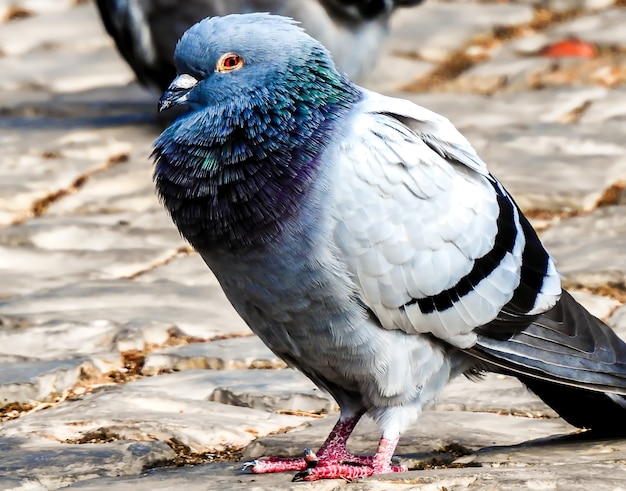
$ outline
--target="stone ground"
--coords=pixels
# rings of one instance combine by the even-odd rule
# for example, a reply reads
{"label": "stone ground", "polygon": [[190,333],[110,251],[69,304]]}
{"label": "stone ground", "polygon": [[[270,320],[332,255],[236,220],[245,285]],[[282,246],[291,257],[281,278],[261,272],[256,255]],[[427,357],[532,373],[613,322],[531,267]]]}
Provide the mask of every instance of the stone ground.
{"label": "stone ground", "polygon": [[[351,490],[626,490],[626,442],[579,434],[513,379],[492,375],[480,383],[454,380],[434,407],[403,438],[396,454],[412,472],[353,482],[290,483],[291,475],[257,476],[241,473],[239,462],[266,454],[299,455],[304,447],[319,445],[337,417],[335,404],[299,374],[288,369],[255,338],[227,304],[210,272],[182,241],[155,198],[151,181],[150,146],[160,129],[154,114],[156,95],[140,89],[104,33],[91,2],[72,0],[0,0],[0,320],[0,489],[35,491],[61,488],[116,491],[142,489]],[[433,1],[399,14],[379,67],[366,86],[415,101],[446,115],[464,132],[542,232],[545,243],[557,259],[565,281],[582,302],[626,336],[626,212],[624,135],[626,130],[626,9],[623,0],[525,0],[519,1]],[[363,421],[350,445],[355,452],[373,452],[379,434],[370,421]],[[585,57],[553,57],[563,39],[580,38]]]}

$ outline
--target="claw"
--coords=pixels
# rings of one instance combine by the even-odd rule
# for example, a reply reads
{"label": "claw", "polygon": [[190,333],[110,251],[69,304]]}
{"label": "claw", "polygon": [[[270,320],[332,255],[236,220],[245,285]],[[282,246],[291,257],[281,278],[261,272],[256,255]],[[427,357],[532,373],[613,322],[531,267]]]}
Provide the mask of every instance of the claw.
{"label": "claw", "polygon": [[292,482],[295,482],[306,481],[306,478],[311,475],[312,471],[312,468],[308,468],[295,474],[293,478],[292,477]]}
{"label": "claw", "polygon": [[246,471],[250,470],[250,472],[252,468],[259,464],[259,461],[257,460],[250,460],[252,461],[248,461],[242,464],[242,468],[241,469],[242,471]]}

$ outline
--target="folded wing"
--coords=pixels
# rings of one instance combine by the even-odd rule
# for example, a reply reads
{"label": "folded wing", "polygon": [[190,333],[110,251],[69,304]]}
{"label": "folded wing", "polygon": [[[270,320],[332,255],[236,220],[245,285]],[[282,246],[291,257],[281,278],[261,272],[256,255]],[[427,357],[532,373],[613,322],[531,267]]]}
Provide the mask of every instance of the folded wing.
{"label": "folded wing", "polygon": [[430,333],[451,344],[464,348],[473,347],[477,338],[476,329],[493,321],[504,310],[516,314],[500,324],[500,336],[525,326],[516,323],[520,315],[532,315],[547,310],[557,302],[561,291],[559,279],[552,260],[542,247],[535,233],[501,184],[491,176],[471,146],[446,119],[411,103],[368,93],[354,125],[354,132],[345,139],[339,156],[336,239],[365,303],[374,311],[385,329],[402,329],[408,333]]}
{"label": "folded wing", "polygon": [[446,119],[413,104],[370,94],[363,104],[363,110],[356,118],[355,131],[342,143],[336,178],[338,182],[336,241],[363,301],[376,315],[383,329],[399,329],[407,333],[429,333],[475,357],[479,367],[516,376],[571,424],[614,434],[626,432],[626,345],[608,326],[585,310],[561,286],[555,266],[533,229],[501,184],[491,176],[470,145]]}

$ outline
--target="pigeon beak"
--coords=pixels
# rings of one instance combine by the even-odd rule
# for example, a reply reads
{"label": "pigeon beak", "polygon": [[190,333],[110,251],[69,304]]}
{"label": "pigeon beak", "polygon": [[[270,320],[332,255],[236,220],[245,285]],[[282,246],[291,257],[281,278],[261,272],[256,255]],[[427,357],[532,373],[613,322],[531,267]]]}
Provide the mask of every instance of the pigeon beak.
{"label": "pigeon beak", "polygon": [[198,80],[192,76],[187,74],[181,74],[175,78],[161,97],[158,103],[158,112],[161,112],[171,107],[185,103],[187,101],[189,92],[198,82]]}

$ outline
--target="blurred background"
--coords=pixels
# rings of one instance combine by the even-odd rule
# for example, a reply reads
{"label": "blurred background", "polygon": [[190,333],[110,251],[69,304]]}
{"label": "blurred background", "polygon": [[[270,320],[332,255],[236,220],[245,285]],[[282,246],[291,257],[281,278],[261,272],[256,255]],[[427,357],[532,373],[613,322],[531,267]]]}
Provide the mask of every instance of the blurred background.
{"label": "blurred background", "polygon": [[[171,45],[198,2],[99,2],[106,20],[103,24],[97,5],[89,0],[0,0],[0,489],[49,490],[67,486],[83,489],[178,489],[182,484],[199,489],[291,489],[290,476],[251,477],[239,474],[232,463],[270,453],[298,454],[305,446],[320,443],[336,418],[334,403],[268,351],[233,312],[207,268],[180,237],[153,193],[150,146],[165,124],[155,115],[160,86],[167,83]],[[303,19],[304,26],[326,40],[342,67],[369,89],[412,100],[448,117],[464,133],[532,221],[557,261],[565,283],[582,303],[626,337],[626,151],[626,3],[622,0],[430,0],[419,2],[346,1],[288,0],[257,3]],[[402,441],[398,451],[412,469],[433,468],[418,477],[425,482],[444,482],[452,489],[526,489],[527,483],[565,483],[567,489],[626,489],[626,444],[564,445],[556,438],[551,448],[494,448],[575,431],[512,379],[492,376],[479,385],[463,380],[454,383],[437,406]],[[375,429],[366,422],[354,445],[357,451],[373,451]],[[256,2],[207,2],[220,13],[236,7],[251,9]],[[348,483],[315,483],[297,489],[341,489]],[[409,489],[389,480],[383,487],[361,482],[359,489]],[[511,459],[527,467],[523,476],[507,464]],[[495,478],[487,471],[496,466],[504,468]],[[134,64],[134,72],[119,52]]]}

